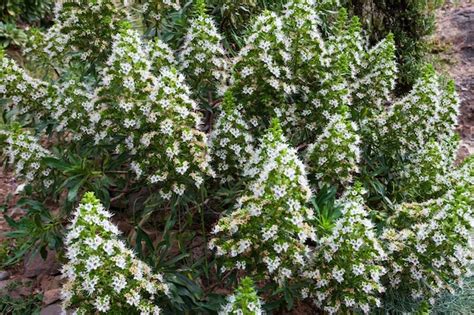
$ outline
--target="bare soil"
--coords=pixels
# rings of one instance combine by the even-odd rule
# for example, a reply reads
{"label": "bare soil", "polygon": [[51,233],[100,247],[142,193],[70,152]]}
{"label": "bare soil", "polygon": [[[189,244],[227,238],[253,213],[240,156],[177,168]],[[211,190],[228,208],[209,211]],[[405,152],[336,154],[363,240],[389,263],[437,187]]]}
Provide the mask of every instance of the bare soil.
{"label": "bare soil", "polygon": [[459,154],[461,158],[474,154],[474,5],[472,0],[460,0],[459,2],[449,3],[437,12],[437,29],[433,37],[433,41],[440,49],[437,55],[438,59],[437,68],[455,80],[458,92],[461,100],[461,104],[458,129],[463,141],[460,150]]}

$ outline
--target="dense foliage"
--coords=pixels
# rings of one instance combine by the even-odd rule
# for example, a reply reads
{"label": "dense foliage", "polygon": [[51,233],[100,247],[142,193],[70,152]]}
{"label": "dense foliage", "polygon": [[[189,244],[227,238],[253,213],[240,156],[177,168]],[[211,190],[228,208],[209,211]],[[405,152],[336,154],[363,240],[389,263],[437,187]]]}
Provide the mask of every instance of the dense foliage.
{"label": "dense foliage", "polygon": [[31,23],[40,21],[42,19],[51,12],[52,7],[54,2],[51,0],[4,0],[0,6],[0,21],[11,23],[19,21]]}
{"label": "dense foliage", "polygon": [[[19,205],[27,211],[25,218],[16,222],[8,217],[20,254],[39,246],[41,254],[47,247],[66,252],[63,273],[68,280],[63,289],[64,307],[75,309],[80,313],[109,312],[126,309],[131,313],[154,314],[160,311],[235,314],[256,314],[285,307],[291,309],[297,300],[304,299],[325,313],[377,312],[396,299],[410,302],[408,311],[424,310],[455,287],[461,286],[473,261],[472,243],[474,186],[473,158],[456,165],[455,156],[459,140],[454,130],[459,104],[453,82],[444,82],[429,65],[424,67],[409,93],[398,99],[394,95],[397,72],[395,41],[391,34],[372,47],[365,37],[360,22],[331,0],[294,0],[252,18],[241,47],[226,44],[205,1],[199,0],[192,5],[175,1],[130,2],[117,5],[111,0],[72,0],[56,7],[55,24],[46,31],[32,30],[25,51],[29,61],[41,68],[33,74],[2,52],[0,66],[0,94],[2,109],[0,140],[4,160],[23,183]],[[133,227],[123,236],[113,222],[113,214]],[[67,231],[62,228],[64,221],[72,221]],[[188,26],[186,32],[177,32],[183,23]],[[60,208],[52,217],[48,207]]]}
{"label": "dense foliage", "polygon": [[48,23],[53,8],[54,0],[3,0],[0,4],[0,46],[6,47],[11,46],[19,47],[27,41],[27,36],[23,30],[25,23],[39,25]]}
{"label": "dense foliage", "polygon": [[416,79],[419,74],[420,68],[429,50],[429,45],[427,37],[433,33],[435,29],[435,9],[439,8],[445,2],[442,0],[348,0],[343,2],[348,9],[356,15],[360,17],[367,29],[371,42],[376,42],[381,40],[390,32],[394,34],[395,41],[398,52],[397,57],[399,63],[400,73],[399,79],[400,85],[400,89],[406,90]]}

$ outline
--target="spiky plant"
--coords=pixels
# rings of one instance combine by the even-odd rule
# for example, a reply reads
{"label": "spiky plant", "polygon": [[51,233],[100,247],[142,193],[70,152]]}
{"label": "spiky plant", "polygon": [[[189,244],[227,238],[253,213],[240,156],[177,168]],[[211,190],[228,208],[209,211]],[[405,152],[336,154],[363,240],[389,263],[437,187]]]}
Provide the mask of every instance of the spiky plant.
{"label": "spiky plant", "polygon": [[221,106],[221,112],[217,118],[209,139],[209,147],[217,175],[221,178],[222,182],[234,181],[243,175],[242,172],[247,162],[253,153],[255,141],[251,133],[250,127],[242,114],[243,109],[241,105],[236,105],[231,91],[227,91]]}
{"label": "spiky plant", "polygon": [[307,238],[315,239],[315,231],[308,223],[308,219],[314,215],[305,205],[311,194],[307,181],[304,166],[298,157],[295,150],[288,145],[278,121],[274,119],[270,128],[261,141],[260,146],[249,162],[245,170],[245,175],[249,176],[252,180],[233,211],[223,216],[215,226],[213,232],[217,237],[211,241],[210,246],[223,261],[223,270],[241,269],[251,273],[257,273],[259,278],[272,279],[282,285],[287,282],[291,282],[298,270],[304,265],[307,248],[305,244]]}
{"label": "spiky plant", "polygon": [[132,251],[120,239],[120,231],[110,220],[112,214],[103,207],[93,193],[86,193],[73,216],[65,239],[67,264],[62,267],[63,276],[67,279],[62,288],[63,309],[73,308],[77,314],[106,313],[121,313],[125,312],[151,314],[160,314],[160,308],[155,304],[155,300],[167,294],[169,289],[166,283],[164,283],[162,275],[153,273],[148,265],[138,259]]}
{"label": "spiky plant", "polygon": [[198,96],[200,90],[211,91],[222,93],[224,88],[222,87],[228,74],[228,64],[227,57],[222,45],[222,38],[218,31],[214,21],[206,12],[206,5],[204,0],[197,0],[195,4],[195,17],[189,21],[189,28],[180,51],[178,58],[181,69],[186,76],[188,82],[193,89],[195,96]]}
{"label": "spiky plant", "polygon": [[246,277],[241,280],[239,285],[233,294],[227,297],[227,303],[223,306],[219,312],[219,315],[235,315],[239,314],[246,315],[259,315],[263,314],[262,303],[254,287],[254,283],[250,277]]}

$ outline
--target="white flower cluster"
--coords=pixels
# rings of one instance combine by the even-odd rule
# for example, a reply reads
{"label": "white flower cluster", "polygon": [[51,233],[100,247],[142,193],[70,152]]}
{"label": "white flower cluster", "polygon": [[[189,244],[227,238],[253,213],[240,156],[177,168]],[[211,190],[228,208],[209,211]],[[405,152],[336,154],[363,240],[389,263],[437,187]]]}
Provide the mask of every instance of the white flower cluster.
{"label": "white flower cluster", "polygon": [[97,129],[97,124],[100,119],[100,111],[97,110],[94,103],[95,99],[94,91],[86,84],[73,79],[53,84],[32,77],[12,59],[2,56],[0,67],[0,97],[8,100],[7,106],[16,111],[18,111],[18,115],[29,116],[35,120],[40,119],[52,123],[56,132],[73,131],[73,139],[79,139],[85,134],[90,136],[94,134]]}
{"label": "white flower cluster", "polygon": [[361,129],[363,135],[372,134],[375,127],[373,120],[379,115],[385,112],[385,103],[390,101],[392,92],[395,87],[395,83],[397,70],[396,62],[395,47],[393,35],[389,34],[386,38],[381,41],[365,53],[362,59],[357,79],[352,82],[350,86],[352,97],[352,116],[360,125]]}
{"label": "white flower cluster", "polygon": [[235,91],[239,91],[238,98],[244,103],[245,109],[251,117],[255,115],[262,119],[276,115],[282,121],[282,125],[296,125],[298,121],[298,108],[294,102],[289,102],[289,98],[299,94],[308,92],[310,81],[318,81],[321,66],[330,62],[326,55],[325,45],[319,30],[320,20],[316,13],[319,7],[314,1],[306,0],[288,2],[282,15],[272,12],[266,12],[259,16],[252,26],[251,35],[246,38],[246,46],[240,50],[239,54],[234,61],[232,83]]}
{"label": "white flower cluster", "polygon": [[358,164],[360,157],[360,151],[359,146],[360,142],[360,138],[357,132],[358,128],[355,122],[348,120],[347,109],[340,113],[336,113],[330,116],[328,124],[322,132],[316,139],[314,143],[309,146],[306,152],[306,159],[311,169],[311,175],[316,178],[316,182],[320,185],[329,185],[340,184],[344,185],[352,182],[353,175],[358,172]]}
{"label": "white flower cluster", "polygon": [[243,105],[248,116],[261,124],[276,114],[282,119],[282,125],[286,124],[288,119],[292,120],[292,116],[285,100],[285,94],[293,94],[297,88],[291,84],[293,75],[290,68],[284,66],[288,55],[283,53],[289,44],[283,31],[283,22],[280,16],[273,12],[266,12],[256,19],[249,36],[245,40],[246,45],[239,51],[239,55],[233,60],[233,67],[231,80],[232,88],[237,98]]}
{"label": "white flower cluster", "polygon": [[33,114],[35,119],[47,118],[48,110],[52,108],[55,97],[51,97],[54,91],[51,86],[46,82],[33,78],[25,72],[25,70],[18,66],[14,60],[6,57],[2,51],[0,51],[0,98],[4,98],[9,100],[8,106],[17,110],[20,115],[27,114]]}
{"label": "white flower cluster", "polygon": [[[111,43],[111,52],[107,59],[105,68],[101,72],[101,80],[100,85],[102,86],[101,95],[115,88],[120,89],[124,95],[131,99],[136,98],[142,90],[150,90],[149,86],[153,76],[151,72],[152,67],[150,59],[147,53],[152,50],[144,47],[140,34],[132,29],[124,28],[120,32],[113,36],[113,40]],[[160,55],[156,55],[155,64],[161,65]],[[126,112],[128,108],[124,103],[121,106]]]}
{"label": "white flower cluster", "polygon": [[160,0],[148,1],[124,0],[131,4],[138,3],[138,11],[142,13],[146,19],[153,23],[160,22],[167,13],[174,11],[178,11],[182,9],[181,0]]}
{"label": "white flower cluster", "polygon": [[42,62],[54,64],[57,64],[70,61],[70,56],[68,56],[68,44],[70,41],[70,36],[63,32],[63,28],[60,23],[56,23],[45,32],[34,28],[29,31],[29,37],[26,46],[23,50],[24,55],[29,59],[35,62]]}
{"label": "white flower cluster", "polygon": [[148,42],[148,44],[143,47],[149,57],[150,62],[151,66],[151,70],[154,75],[158,76],[161,69],[166,67],[170,68],[177,67],[177,63],[175,58],[173,52],[169,46],[158,38],[157,38],[152,41]]}
{"label": "white flower cluster", "polygon": [[393,160],[392,171],[394,178],[400,181],[400,194],[408,196],[408,200],[420,199],[425,200],[430,197],[439,197],[448,187],[448,174],[454,170],[454,164],[458,141],[454,128],[457,118],[459,103],[453,82],[449,82],[445,87],[441,87],[440,80],[431,66],[424,68],[423,77],[418,80],[409,95],[395,103],[388,112],[377,117],[378,131],[373,133],[378,134],[381,151],[377,154],[383,154],[385,158]]}
{"label": "white flower cluster", "polygon": [[54,64],[61,64],[62,66],[78,56],[81,61],[89,61],[104,58],[110,47],[110,43],[113,35],[118,31],[120,20],[125,17],[125,13],[118,9],[113,0],[97,0],[93,1],[85,0],[68,0],[56,2],[55,15],[55,25],[48,29],[46,33],[42,33],[37,31],[33,33],[28,47],[24,52],[29,56]]}
{"label": "white flower cluster", "polygon": [[96,107],[95,103],[96,99],[95,91],[88,85],[77,80],[72,79],[68,81],[59,83],[53,86],[55,93],[50,97],[53,101],[52,106],[48,109],[49,116],[55,123],[55,130],[58,132],[66,132],[73,131],[72,136],[73,140],[78,140],[85,136],[91,138],[95,136],[98,129],[98,125],[101,119],[101,109]]}
{"label": "white flower cluster", "polygon": [[[381,135],[387,143],[385,144],[394,156],[398,154],[404,155],[418,150],[431,139],[437,139],[438,131],[439,116],[442,106],[442,90],[440,87],[439,78],[432,67],[428,66],[424,71],[422,77],[417,80],[411,92],[405,97],[401,99],[391,106],[386,115],[381,115],[378,120]],[[451,130],[453,125],[449,125],[445,130]]]}
{"label": "white flower cluster", "polygon": [[44,120],[53,123],[56,131],[72,135],[73,140],[81,139],[85,135],[97,144],[116,145],[116,152],[127,152],[131,157],[131,168],[138,178],[146,177],[150,184],[160,184],[162,197],[168,199],[173,195],[182,195],[193,184],[200,188],[206,174],[212,174],[209,168],[209,157],[206,150],[207,135],[199,131],[201,119],[197,112],[197,105],[190,97],[190,92],[184,81],[184,77],[173,68],[175,61],[172,53],[167,46],[158,40],[148,43],[142,41],[138,33],[129,29],[125,24],[113,38],[110,48],[110,54],[99,76],[99,87],[81,83],[76,79],[66,79],[50,84],[30,77],[10,59],[2,57],[2,74],[0,74],[0,97],[9,98],[13,106],[26,114],[35,114],[39,118],[44,116]]}
{"label": "white flower cluster", "polygon": [[62,287],[63,309],[74,308],[77,314],[93,314],[97,313],[122,314],[129,312],[144,314],[160,314],[160,308],[153,302],[158,298],[168,294],[169,288],[164,282],[162,274],[154,274],[149,266],[135,257],[134,253],[126,247],[123,241],[119,240],[119,230],[110,220],[112,214],[106,210],[102,206],[92,193],[86,193],[75,212],[67,235],[65,239],[68,263],[62,267],[62,272],[67,281]]}
{"label": "white flower cluster", "polygon": [[[345,67],[340,68],[334,67],[334,70],[341,72],[341,71],[347,71],[348,77],[353,80],[357,79],[359,71],[361,67],[365,47],[364,46],[365,42],[362,35],[362,30],[359,19],[355,16],[350,19],[347,12],[344,8],[340,8],[334,22],[328,25],[329,30],[327,38],[325,38],[326,46],[326,50],[329,58],[331,59],[330,66],[341,65]],[[341,75],[344,73],[339,73],[337,74]]]}
{"label": "white flower cluster", "polygon": [[[297,67],[304,70],[296,70],[298,80],[296,84],[297,90],[301,97],[302,101],[297,101],[297,117],[292,119],[297,121],[296,128],[292,129],[290,133],[301,132],[305,129],[310,132],[308,139],[314,141],[312,134],[320,134],[329,128],[330,117],[346,112],[346,106],[350,109],[348,115],[344,114],[345,118],[356,122],[359,127],[349,132],[348,139],[354,131],[365,137],[366,130],[357,130],[365,125],[368,119],[372,118],[383,110],[383,102],[387,101],[395,83],[396,66],[393,38],[389,36],[371,49],[367,48],[368,44],[366,39],[362,36],[363,32],[359,20],[355,17],[350,20],[345,9],[339,9],[337,17],[328,17],[336,20],[329,24],[326,36],[322,36],[318,30],[322,28],[321,19],[328,19],[327,8],[331,11],[339,6],[329,1],[322,1],[318,3],[311,1],[298,0],[288,3],[284,23],[289,26],[284,36],[295,38],[297,43],[305,47],[312,47],[317,51],[299,54],[301,47],[295,50],[291,59],[293,64],[301,63]],[[289,116],[294,116],[294,111],[290,110]],[[308,29],[313,30],[308,33]]]}
{"label": "white flower cluster", "polygon": [[283,125],[293,127],[285,131],[291,134],[307,129],[311,132],[321,132],[328,122],[328,118],[334,113],[340,112],[340,107],[351,105],[351,91],[359,89],[359,85],[350,86],[354,82],[358,82],[362,76],[368,82],[370,71],[366,70],[367,63],[364,59],[370,57],[371,51],[365,53],[365,42],[362,37],[360,24],[357,20],[349,21],[345,11],[340,11],[339,21],[330,30],[330,35],[324,38],[321,31],[322,17],[328,8],[332,8],[329,1],[295,0],[287,3],[282,14],[267,12],[257,18],[252,27],[251,35],[246,38],[246,44],[234,61],[232,81],[235,90],[239,91],[238,99],[244,104],[244,108],[250,116],[256,115],[261,119],[275,115],[281,119]]}
{"label": "white flower cluster", "polygon": [[190,93],[182,75],[173,68],[169,68],[169,54],[162,54],[164,61],[159,61],[159,56],[155,55],[153,60],[156,65],[164,64],[158,76],[154,75],[148,54],[151,50],[144,47],[139,35],[136,31],[128,29],[115,35],[111,54],[106,62],[107,66],[102,72],[102,79],[98,94],[100,98],[98,108],[104,108],[102,125],[106,127],[106,139],[121,137],[125,139],[117,145],[117,152],[129,152],[132,156],[131,167],[137,178],[145,176],[150,184],[161,183],[161,196],[168,200],[172,194],[181,195],[189,188],[187,183],[192,182],[199,188],[204,180],[204,176],[209,173],[209,157],[206,151],[206,135],[198,130],[201,123],[201,118],[196,111],[197,104],[190,98]]}
{"label": "white flower cluster", "polygon": [[437,116],[436,129],[437,138],[441,141],[445,140],[450,139],[457,133],[454,127],[457,124],[460,113],[459,110],[460,102],[458,94],[457,94],[454,80],[449,80],[443,88],[442,92],[442,96],[440,105],[437,109],[436,116]]}
{"label": "white flower cluster", "polygon": [[209,138],[209,148],[213,163],[218,177],[220,177],[222,182],[227,182],[238,179],[242,174],[245,164],[247,163],[254,151],[254,140],[250,131],[250,127],[245,120],[241,112],[243,111],[242,106],[236,104],[231,91],[226,91],[222,105],[222,110],[216,120]]}
{"label": "white flower cluster", "polygon": [[252,179],[239,201],[236,210],[221,218],[212,231],[219,236],[210,242],[210,248],[215,250],[217,256],[224,256],[224,265],[223,270],[243,269],[249,272],[257,272],[265,278],[271,278],[280,284],[293,280],[296,272],[305,264],[305,258],[308,250],[305,242],[308,238],[315,239],[315,230],[306,222],[314,216],[311,209],[304,207],[311,194],[306,177],[304,166],[298,158],[295,150],[288,145],[277,120],[273,120],[271,127],[263,138],[260,146],[245,168],[245,175]]}
{"label": "white flower cluster", "polygon": [[339,200],[342,216],[336,222],[330,234],[319,239],[316,247],[312,252],[310,263],[302,275],[311,281],[310,285],[302,290],[303,297],[311,297],[317,306],[329,314],[346,313],[357,310],[367,314],[382,304],[379,297],[384,290],[382,283],[382,277],[386,272],[383,265],[386,255],[376,235],[376,230],[368,215],[368,211],[364,208],[363,191],[357,187]]}
{"label": "white flower cluster", "polygon": [[13,166],[15,175],[20,177],[25,180],[25,183],[30,183],[34,182],[42,184],[45,189],[49,188],[53,183],[51,174],[51,169],[47,167],[44,162],[44,158],[52,156],[50,152],[42,147],[38,139],[32,136],[29,132],[18,127],[19,128],[11,128],[11,130],[0,130],[0,143],[1,145],[4,139],[6,145],[0,151],[7,156],[9,164]]}
{"label": "white flower cluster", "polygon": [[438,199],[434,199],[421,203],[405,203],[397,206],[395,213],[388,221],[388,227],[384,229],[381,238],[384,242],[389,259],[388,268],[388,276],[392,290],[403,290],[410,293],[413,300],[434,302],[437,295],[447,290],[452,290],[452,285],[462,285],[462,278],[469,275],[469,269],[474,262],[474,250],[472,242],[472,230],[474,226],[474,216],[472,204],[474,193],[474,183],[471,166],[471,176],[467,182],[458,182],[456,187]]}
{"label": "white flower cluster", "polygon": [[234,294],[227,297],[227,303],[223,305],[221,309],[218,314],[221,315],[263,315],[264,313],[262,309],[262,303],[255,290],[253,281],[248,277],[244,277],[241,281]]}
{"label": "white flower cluster", "polygon": [[458,145],[457,136],[449,142],[444,141],[440,144],[434,140],[429,140],[420,151],[412,153],[406,161],[401,165],[400,170],[397,174],[399,181],[398,185],[402,191],[401,193],[410,197],[414,196],[424,200],[430,197],[438,197],[444,193],[447,189],[451,187],[451,174],[455,169],[454,167]]}
{"label": "white flower cluster", "polygon": [[190,25],[180,52],[178,58],[182,72],[185,74],[190,85],[196,94],[199,88],[209,88],[212,90],[218,87],[221,95],[223,91],[221,85],[225,82],[228,72],[229,65],[226,59],[226,54],[221,43],[222,39],[212,18],[207,15],[205,11],[205,2],[202,0],[196,4],[196,17],[190,21]]}

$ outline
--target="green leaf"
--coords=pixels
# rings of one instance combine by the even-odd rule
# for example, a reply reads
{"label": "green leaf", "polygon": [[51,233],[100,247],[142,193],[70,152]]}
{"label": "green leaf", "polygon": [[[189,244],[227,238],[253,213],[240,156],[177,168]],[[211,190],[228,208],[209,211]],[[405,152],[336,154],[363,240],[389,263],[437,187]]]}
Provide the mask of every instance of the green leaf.
{"label": "green leaf", "polygon": [[50,167],[64,172],[70,169],[70,164],[62,160],[52,157],[47,157],[43,159],[44,163]]}
{"label": "green leaf", "polygon": [[13,228],[18,228],[18,223],[13,219],[9,216],[8,215],[4,215],[4,217],[9,226]]}
{"label": "green leaf", "polygon": [[70,188],[68,192],[67,199],[69,202],[73,202],[73,201],[77,200],[78,191],[86,181],[87,178],[85,178],[75,183],[75,185]]}

